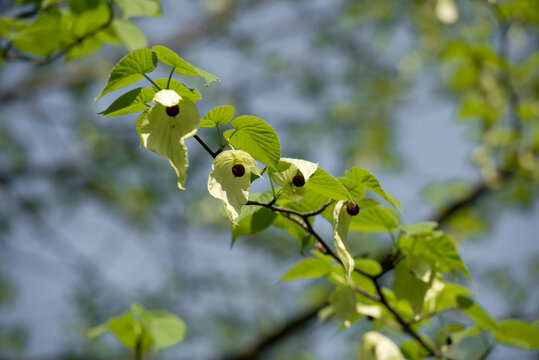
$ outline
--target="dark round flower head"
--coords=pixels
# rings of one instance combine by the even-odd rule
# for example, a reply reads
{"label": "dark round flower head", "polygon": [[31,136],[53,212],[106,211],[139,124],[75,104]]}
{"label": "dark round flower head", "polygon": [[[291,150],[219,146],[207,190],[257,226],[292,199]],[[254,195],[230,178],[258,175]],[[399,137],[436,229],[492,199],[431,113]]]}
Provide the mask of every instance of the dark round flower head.
{"label": "dark round flower head", "polygon": [[178,105],[174,105],[172,106],[166,107],[166,112],[168,116],[175,117],[179,112],[179,107]]}
{"label": "dark round flower head", "polygon": [[358,214],[360,210],[358,205],[354,203],[348,203],[347,208],[347,213],[350,215],[354,216]]}
{"label": "dark round flower head", "polygon": [[303,175],[299,175],[294,176],[292,180],[292,183],[297,187],[301,187],[305,185],[305,179]]}
{"label": "dark round flower head", "polygon": [[232,168],[232,172],[235,177],[242,177],[245,173],[245,167],[241,164],[235,164]]}

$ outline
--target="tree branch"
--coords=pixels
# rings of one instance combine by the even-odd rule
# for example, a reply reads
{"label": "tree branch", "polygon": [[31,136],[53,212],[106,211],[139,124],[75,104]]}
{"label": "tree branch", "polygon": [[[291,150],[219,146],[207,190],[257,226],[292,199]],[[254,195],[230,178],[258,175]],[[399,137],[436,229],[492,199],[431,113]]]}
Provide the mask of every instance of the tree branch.
{"label": "tree branch", "polygon": [[324,307],[328,305],[328,303],[324,302],[309,309],[302,314],[292,319],[273,332],[262,338],[246,350],[240,353],[224,357],[223,360],[241,360],[256,359],[262,353],[276,343],[277,343],[306,325],[310,322],[314,320],[320,310]]}
{"label": "tree branch", "polygon": [[222,151],[213,152],[209,147],[198,135],[194,135],[195,140],[212,156],[215,160],[216,156]]}

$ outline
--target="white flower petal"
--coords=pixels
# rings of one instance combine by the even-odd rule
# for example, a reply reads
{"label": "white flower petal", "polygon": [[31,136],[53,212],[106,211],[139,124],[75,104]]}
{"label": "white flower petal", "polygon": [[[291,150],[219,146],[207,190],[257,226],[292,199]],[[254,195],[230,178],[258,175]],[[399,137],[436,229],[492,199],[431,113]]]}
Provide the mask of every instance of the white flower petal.
{"label": "white flower petal", "polygon": [[178,105],[178,104],[182,98],[176,91],[167,89],[163,89],[165,90],[161,90],[154,95],[153,102],[158,103],[166,107],[175,106],[173,105]]}

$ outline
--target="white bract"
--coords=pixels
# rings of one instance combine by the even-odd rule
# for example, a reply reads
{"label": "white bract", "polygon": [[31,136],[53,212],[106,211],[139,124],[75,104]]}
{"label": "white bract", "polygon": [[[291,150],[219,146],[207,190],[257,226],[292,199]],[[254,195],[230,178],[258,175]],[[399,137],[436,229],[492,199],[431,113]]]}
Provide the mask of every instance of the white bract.
{"label": "white bract", "polygon": [[176,105],[178,105],[181,100],[183,99],[176,91],[167,89],[163,89],[165,90],[161,90],[154,95],[153,102],[160,104],[166,107],[170,107]]}
{"label": "white bract", "polygon": [[342,262],[348,276],[349,277],[354,269],[355,262],[346,244],[346,239],[351,219],[351,215],[348,214],[347,209],[347,202],[342,200],[337,202],[334,209],[333,230],[334,242],[338,255]]}
{"label": "white bract", "polygon": [[363,335],[363,342],[360,349],[358,360],[404,360],[404,357],[395,343],[389,338],[375,331],[369,331]]}
{"label": "white bract", "polygon": [[[231,221],[235,223],[240,214],[241,208],[248,200],[252,168],[256,168],[256,164],[253,158],[247,152],[240,150],[231,150],[220,153],[215,159],[212,166],[212,171],[209,176],[208,183],[208,191],[214,197],[222,200],[225,210]],[[244,165],[245,173],[240,177],[235,176],[232,171],[232,167],[238,164]]]}
{"label": "white bract", "polygon": [[284,194],[291,200],[298,205],[299,205],[305,196],[306,190],[304,186],[298,187],[293,184],[292,181],[295,176],[299,174],[303,175],[305,183],[307,183],[308,179],[315,173],[318,167],[318,163],[313,163],[305,160],[289,158],[281,158],[278,165],[277,170],[270,173],[271,178],[279,185],[281,186]]}
{"label": "white bract", "polygon": [[[150,150],[168,158],[177,175],[177,186],[184,191],[188,165],[187,148],[184,144],[184,140],[195,135],[200,125],[200,117],[196,106],[190,101],[182,98],[172,90],[162,90],[157,94],[167,91],[165,95],[172,91],[180,99],[178,103],[174,104],[179,106],[179,112],[177,116],[173,117],[167,115],[165,106],[154,98],[157,104],[152,106],[138,127],[140,136],[145,147]],[[171,94],[170,98],[174,98]]]}

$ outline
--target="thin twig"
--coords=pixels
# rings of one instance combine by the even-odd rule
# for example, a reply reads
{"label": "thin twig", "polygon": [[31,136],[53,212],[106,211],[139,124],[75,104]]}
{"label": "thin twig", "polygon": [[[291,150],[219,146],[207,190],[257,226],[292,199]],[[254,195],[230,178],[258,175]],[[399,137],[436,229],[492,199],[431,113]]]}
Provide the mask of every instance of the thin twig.
{"label": "thin twig", "polygon": [[380,301],[386,308],[389,311],[394,315],[397,321],[403,328],[404,332],[410,335],[420,343],[429,353],[429,354],[437,357],[441,357],[441,353],[435,348],[431,346],[422,339],[417,332],[412,329],[407,321],[403,319],[401,315],[390,305],[385,297],[381,288],[377,280],[373,280],[377,292],[380,298]]}
{"label": "thin twig", "polygon": [[306,217],[311,217],[319,214],[323,212],[333,201],[328,201],[319,208],[315,210],[307,212],[302,212],[295,210],[278,206],[273,205],[273,203],[266,203],[255,201],[248,201],[246,205],[253,205],[262,206],[270,209],[274,211],[292,214],[303,218]]}
{"label": "thin twig", "polygon": [[194,135],[194,137],[197,141],[212,157],[214,160],[219,153],[219,152],[214,153],[208,146],[198,135]]}

